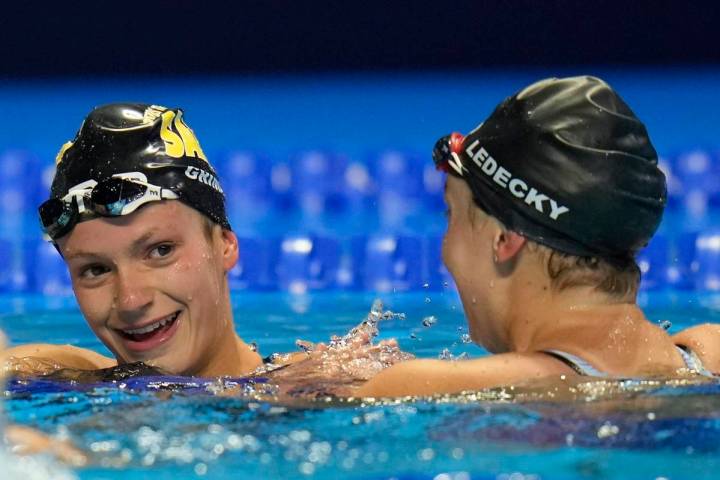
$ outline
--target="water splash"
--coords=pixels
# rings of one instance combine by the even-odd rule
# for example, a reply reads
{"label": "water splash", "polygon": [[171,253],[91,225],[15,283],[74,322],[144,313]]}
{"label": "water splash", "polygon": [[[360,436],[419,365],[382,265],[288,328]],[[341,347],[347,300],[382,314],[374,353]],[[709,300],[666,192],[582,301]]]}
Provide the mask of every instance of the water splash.
{"label": "water splash", "polygon": [[405,318],[404,314],[399,314],[384,310],[383,301],[376,299],[366,317],[356,326],[341,336],[333,335],[327,343],[315,343],[303,340],[296,341],[296,345],[307,355],[304,359],[285,364],[275,363],[262,367],[256,374],[268,378],[269,382],[277,386],[276,396],[315,397],[326,395],[346,395],[384,369],[396,363],[413,358],[411,354],[402,351],[395,340],[384,340],[377,343],[373,342],[379,334],[379,323],[384,320]]}
{"label": "water splash", "polygon": [[423,318],[422,323],[423,327],[427,328],[431,327],[437,323],[437,318],[434,316],[428,316]]}

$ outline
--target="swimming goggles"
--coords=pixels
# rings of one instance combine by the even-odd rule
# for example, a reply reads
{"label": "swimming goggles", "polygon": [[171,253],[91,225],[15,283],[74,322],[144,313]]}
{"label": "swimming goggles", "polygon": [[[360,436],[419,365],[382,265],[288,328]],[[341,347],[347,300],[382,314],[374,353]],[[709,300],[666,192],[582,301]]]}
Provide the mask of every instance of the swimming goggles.
{"label": "swimming goggles", "polygon": [[448,173],[451,167],[462,176],[462,165],[457,155],[462,151],[462,144],[464,137],[461,133],[454,132],[439,139],[434,146],[432,154],[433,160],[437,170]]}
{"label": "swimming goggles", "polygon": [[154,201],[178,199],[178,195],[169,189],[147,183],[147,177],[141,172],[132,172],[114,175],[99,182],[89,180],[73,187],[63,198],[52,198],[41,204],[39,208],[39,213],[43,231],[47,237],[53,241],[68,233],[83,216],[88,214],[109,217],[128,215],[141,206]]}

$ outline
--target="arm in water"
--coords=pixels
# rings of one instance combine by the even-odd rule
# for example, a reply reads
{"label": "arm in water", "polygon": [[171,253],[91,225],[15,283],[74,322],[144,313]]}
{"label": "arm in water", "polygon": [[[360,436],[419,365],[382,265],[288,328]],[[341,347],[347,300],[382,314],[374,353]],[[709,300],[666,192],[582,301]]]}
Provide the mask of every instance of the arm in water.
{"label": "arm in water", "polygon": [[90,350],[69,345],[35,344],[29,344],[10,348],[0,353],[0,363],[3,374],[28,375],[41,375],[65,368],[80,370],[91,370],[107,368],[117,365],[116,361]]}

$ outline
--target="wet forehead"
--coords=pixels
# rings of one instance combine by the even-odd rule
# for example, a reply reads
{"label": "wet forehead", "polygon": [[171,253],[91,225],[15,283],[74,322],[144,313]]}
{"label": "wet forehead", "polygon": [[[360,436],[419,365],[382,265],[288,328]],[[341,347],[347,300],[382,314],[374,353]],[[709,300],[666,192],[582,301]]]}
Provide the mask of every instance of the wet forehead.
{"label": "wet forehead", "polygon": [[146,205],[131,214],[120,217],[100,217],[78,223],[69,234],[58,240],[58,245],[66,259],[79,255],[90,255],[102,251],[110,251],[114,248],[132,248],[151,239],[164,234],[179,234],[194,228],[202,229],[201,217],[199,213],[177,201],[168,201]]}

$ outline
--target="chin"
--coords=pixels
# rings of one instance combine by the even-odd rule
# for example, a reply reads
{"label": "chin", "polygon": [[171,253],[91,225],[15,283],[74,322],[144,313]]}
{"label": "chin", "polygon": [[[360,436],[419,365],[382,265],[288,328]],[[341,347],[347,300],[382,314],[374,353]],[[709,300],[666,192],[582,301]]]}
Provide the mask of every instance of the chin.
{"label": "chin", "polygon": [[161,370],[166,373],[176,375],[189,375],[190,365],[186,365],[187,361],[173,361],[173,359],[165,358],[160,357],[156,359],[148,359],[143,362]]}

